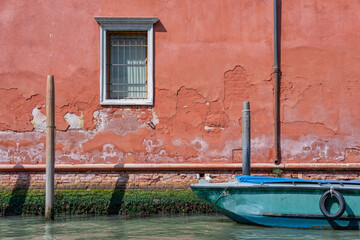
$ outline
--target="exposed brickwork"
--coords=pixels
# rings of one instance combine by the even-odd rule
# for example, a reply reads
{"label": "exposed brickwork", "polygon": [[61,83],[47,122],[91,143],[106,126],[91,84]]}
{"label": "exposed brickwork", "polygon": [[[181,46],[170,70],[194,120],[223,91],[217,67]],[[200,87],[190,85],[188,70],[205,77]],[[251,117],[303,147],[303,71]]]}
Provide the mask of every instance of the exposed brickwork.
{"label": "exposed brickwork", "polygon": [[[55,189],[81,189],[92,188],[105,189],[110,188],[145,189],[187,189],[191,183],[197,183],[196,174],[199,172],[161,172],[157,173],[143,172],[90,172],[88,173],[64,172],[55,173]],[[12,189],[14,188],[45,189],[45,173],[30,172],[28,173],[14,173],[0,173],[0,189]],[[216,172],[209,172],[214,182],[229,181],[234,180],[237,173],[227,172],[222,173]]]}
{"label": "exposed brickwork", "polygon": [[320,172],[314,171],[307,171],[305,172],[288,172],[284,174],[283,173],[283,177],[290,177],[306,179],[319,179],[324,180],[329,179],[342,180],[346,181],[351,180],[360,180],[360,172],[356,171],[339,172],[331,171],[324,171]]}
{"label": "exposed brickwork", "polygon": [[[199,172],[159,172],[155,173],[147,172],[90,172],[86,173],[66,172],[55,173],[55,185],[56,189],[87,189],[91,188],[98,189],[112,189],[116,188],[137,189],[188,189],[190,184],[197,182],[196,175]],[[0,190],[23,189],[45,189],[45,174],[34,172],[24,173],[14,172],[12,173],[0,173]],[[335,172],[335,171],[283,171],[277,176],[292,178],[315,179],[359,180],[360,180],[360,172],[352,171]],[[214,182],[222,182],[235,180],[236,174],[240,174],[240,172],[221,172],[209,171],[208,173]],[[275,176],[272,172],[258,172],[252,172],[252,175],[269,176]]]}

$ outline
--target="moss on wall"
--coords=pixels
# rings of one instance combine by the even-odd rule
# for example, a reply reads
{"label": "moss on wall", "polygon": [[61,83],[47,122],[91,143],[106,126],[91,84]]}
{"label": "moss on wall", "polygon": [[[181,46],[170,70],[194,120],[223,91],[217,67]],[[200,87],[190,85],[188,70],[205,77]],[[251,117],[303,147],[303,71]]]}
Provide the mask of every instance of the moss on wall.
{"label": "moss on wall", "polygon": [[[67,190],[60,190],[55,190],[55,201],[54,203],[56,215],[91,214],[96,215],[112,214],[133,215],[164,214],[195,213],[205,213],[214,212],[213,208],[208,204],[194,195],[190,190],[183,190],[179,191],[173,190],[154,191],[134,190],[129,190],[125,191],[121,189],[109,190],[111,189]],[[4,216],[15,215],[44,215],[45,209],[45,190],[16,190],[14,191],[0,191],[0,215]]]}

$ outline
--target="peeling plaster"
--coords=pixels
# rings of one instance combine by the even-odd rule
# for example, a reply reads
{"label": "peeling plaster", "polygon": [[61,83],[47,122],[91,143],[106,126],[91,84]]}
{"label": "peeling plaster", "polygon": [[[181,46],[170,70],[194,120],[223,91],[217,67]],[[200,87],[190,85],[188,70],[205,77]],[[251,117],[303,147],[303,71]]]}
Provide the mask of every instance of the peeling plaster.
{"label": "peeling plaster", "polygon": [[93,112],[93,123],[96,127],[97,129],[99,126],[100,122],[99,118],[100,116],[100,112],[101,111],[97,110]]}
{"label": "peeling plaster", "polygon": [[136,132],[141,128],[146,127],[145,123],[141,123],[139,122],[136,114],[129,111],[124,111],[120,113],[121,118],[112,118],[108,111],[100,111],[96,113],[97,117],[96,121],[98,121],[98,124],[96,128],[96,132],[99,132],[110,131],[123,136],[127,134],[132,132]]}
{"label": "peeling plaster", "polygon": [[299,138],[299,140],[282,139],[281,144],[282,154],[284,159],[291,161],[295,161],[301,158],[303,161],[310,160],[314,161],[325,160],[345,160],[345,146],[340,142],[342,142],[339,138],[331,140],[331,142],[323,140],[317,136],[308,135]]}
{"label": "peeling plaster", "polygon": [[69,125],[69,130],[82,129],[83,127],[83,122],[84,120],[82,116],[78,116],[75,114],[70,113],[66,113],[64,117],[67,122]]}
{"label": "peeling plaster", "polygon": [[145,139],[143,143],[145,147],[146,152],[150,153],[157,149],[158,149],[163,145],[164,141],[162,140],[154,139],[156,140],[150,139]]}
{"label": "peeling plaster", "polygon": [[312,135],[330,137],[336,134],[336,131],[326,126],[324,123],[316,122],[315,123],[307,121],[295,121],[293,122],[288,122],[282,123],[282,130],[285,134],[290,135],[300,136],[301,135]]}
{"label": "peeling plaster", "polygon": [[[155,131],[151,139],[148,135],[139,135],[139,138],[143,137],[143,151],[129,152],[121,151],[112,143],[104,143],[101,149],[85,152],[82,144],[92,140],[100,133],[111,132],[124,137],[131,133],[137,133],[146,126],[146,123],[150,120],[155,124],[159,124],[159,117],[154,108],[144,109],[114,109],[108,108],[96,110],[92,113],[92,121],[95,126],[94,130],[82,130],[84,121],[83,116],[68,112],[63,117],[69,125],[68,129],[74,131],[57,132],[57,138],[56,163],[120,163],[128,161],[133,162],[178,162],[217,161],[226,162],[232,159],[233,149],[241,149],[242,137],[234,137],[242,134],[233,134],[231,129],[239,127],[237,122],[229,124],[229,116],[237,110],[241,114],[241,109],[236,110],[232,105],[232,110],[225,111],[222,101],[210,102],[195,89],[188,89],[183,86],[176,93],[176,110],[170,118],[163,118],[162,126],[172,124],[172,127],[165,131],[161,128]],[[316,135],[307,135],[296,139],[282,138],[282,149],[283,157],[290,161],[301,159],[305,161],[328,161],[329,159],[341,161],[345,159],[345,144],[351,137],[334,141],[335,130],[327,127],[324,123],[313,123],[306,121],[283,122],[283,131],[297,136],[304,132],[303,128],[308,129],[307,134],[314,130]],[[27,146],[3,147],[6,145],[0,145],[0,162],[9,163],[44,162],[44,143],[38,143]],[[44,132],[46,128],[46,117],[40,110],[40,106],[32,110],[33,119],[32,123],[36,131],[29,134],[11,133],[5,134],[1,132],[0,136],[22,142],[18,139],[40,139],[39,132]],[[270,150],[273,144],[273,139],[271,135],[263,135],[252,138],[252,157],[256,161],[260,160],[265,162],[272,158]],[[212,138],[204,134],[216,134],[219,143],[213,148]],[[246,71],[241,67],[236,67],[231,71],[226,72],[226,76],[235,71]],[[169,140],[167,136],[172,135],[177,128],[176,139]],[[263,113],[258,109],[251,112],[256,119],[258,113]],[[332,137],[332,141],[328,142],[326,137]],[[169,143],[173,145],[173,149],[169,148]],[[293,131],[301,128],[302,132]],[[197,135],[194,139],[187,137]],[[222,137],[225,134],[233,137]],[[172,95],[168,91],[166,96]]]}
{"label": "peeling plaster", "polygon": [[152,110],[152,117],[153,115],[152,120],[153,124],[156,125],[159,123],[159,119],[156,112],[154,111],[156,110]]}
{"label": "peeling plaster", "polygon": [[38,163],[43,164],[45,161],[45,145],[46,144],[42,143],[33,144],[25,146],[20,146],[20,142],[18,139],[15,146],[6,146],[0,145],[0,163],[7,164],[34,164]]}
{"label": "peeling plaster", "polygon": [[32,118],[31,123],[35,129],[35,130],[40,131],[46,131],[46,117],[39,109],[35,107],[32,111],[33,119]]}
{"label": "peeling plaster", "polygon": [[96,155],[92,156],[91,161],[92,162],[97,162],[114,163],[123,162],[124,156],[123,158],[123,153],[120,153],[114,149],[114,145],[110,144],[106,144],[104,145],[103,146],[103,151]]}

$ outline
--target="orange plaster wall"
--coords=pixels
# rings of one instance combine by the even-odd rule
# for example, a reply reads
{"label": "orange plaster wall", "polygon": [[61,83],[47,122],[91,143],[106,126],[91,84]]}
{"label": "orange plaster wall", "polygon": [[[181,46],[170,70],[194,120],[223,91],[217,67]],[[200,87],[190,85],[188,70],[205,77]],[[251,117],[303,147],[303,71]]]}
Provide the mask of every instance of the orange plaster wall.
{"label": "orange plaster wall", "polygon": [[[272,163],[273,157],[273,2],[268,0],[211,0],[193,1],[189,0],[169,1],[164,0],[120,1],[39,0],[35,1],[0,1],[0,102],[0,164],[45,164],[45,86],[47,74],[55,75],[56,99],[56,163],[76,163],[144,163],[241,162],[241,129],[242,101],[251,101],[252,141],[252,162]],[[360,162],[360,49],[359,45],[360,33],[360,1],[312,0],[305,1],[290,0],[282,1],[281,20],[281,144],[282,162],[287,163],[315,162]],[[94,16],[154,16],[161,20],[154,26],[154,63],[155,103],[153,107],[100,107],[99,91],[100,57],[99,27]],[[154,130],[147,125],[150,121],[156,124]]]}

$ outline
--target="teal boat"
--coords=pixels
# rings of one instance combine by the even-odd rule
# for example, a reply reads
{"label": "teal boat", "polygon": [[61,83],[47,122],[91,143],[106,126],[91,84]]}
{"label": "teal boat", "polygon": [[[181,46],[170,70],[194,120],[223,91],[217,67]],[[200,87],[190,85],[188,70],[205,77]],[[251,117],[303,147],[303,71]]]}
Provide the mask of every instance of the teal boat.
{"label": "teal boat", "polygon": [[193,184],[190,186],[193,192],[197,195],[213,205],[215,209],[231,219],[240,223],[277,227],[325,229],[359,229],[360,211],[360,181],[312,180],[250,176],[244,176],[238,175],[236,181],[223,183],[210,183],[201,179],[198,184]]}

